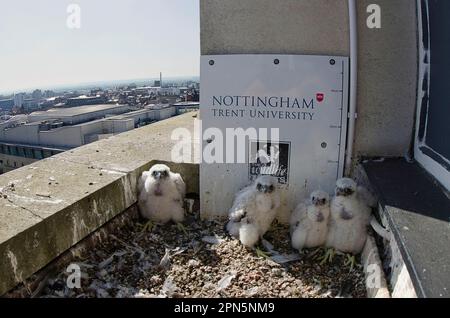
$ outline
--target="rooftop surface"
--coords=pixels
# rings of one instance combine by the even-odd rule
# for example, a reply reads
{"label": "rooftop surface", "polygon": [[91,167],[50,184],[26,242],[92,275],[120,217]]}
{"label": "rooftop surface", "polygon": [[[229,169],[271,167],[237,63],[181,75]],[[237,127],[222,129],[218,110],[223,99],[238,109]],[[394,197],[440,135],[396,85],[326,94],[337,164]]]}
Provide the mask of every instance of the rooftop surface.
{"label": "rooftop surface", "polygon": [[[108,239],[91,249],[87,254],[61,264],[61,270],[49,280],[41,297],[137,297],[141,298],[170,297],[270,297],[319,298],[342,297],[366,297],[366,292],[363,269],[360,265],[350,272],[344,255],[338,255],[333,258],[333,262],[321,264],[319,259],[325,251],[315,250],[305,250],[299,253],[290,246],[289,227],[274,223],[259,248],[267,253],[267,257],[260,256],[253,250],[245,248],[238,240],[232,238],[225,233],[223,225],[225,221],[201,221],[197,212],[188,215],[185,223],[185,232],[170,223],[156,226],[150,231],[142,231],[143,224],[138,221],[107,234]],[[69,264],[79,264],[83,276],[80,289],[70,289],[65,286],[68,274],[65,270]]]}
{"label": "rooftop surface", "polygon": [[30,116],[43,116],[41,115],[52,117],[59,117],[57,118],[66,117],[70,117],[80,115],[87,114],[95,112],[108,110],[128,106],[126,105],[102,104],[98,105],[93,105],[81,106],[66,108],[62,108],[52,109],[45,111],[39,111],[31,113]]}

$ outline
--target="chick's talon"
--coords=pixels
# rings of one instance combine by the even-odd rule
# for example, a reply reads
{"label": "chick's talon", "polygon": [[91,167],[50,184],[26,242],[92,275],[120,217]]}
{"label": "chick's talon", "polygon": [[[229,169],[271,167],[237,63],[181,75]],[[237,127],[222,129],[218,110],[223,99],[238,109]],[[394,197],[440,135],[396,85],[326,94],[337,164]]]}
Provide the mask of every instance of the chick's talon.
{"label": "chick's talon", "polygon": [[144,224],[142,228],[142,231],[140,232],[151,232],[155,226],[157,224],[155,224],[150,220]]}
{"label": "chick's talon", "polygon": [[356,260],[354,255],[350,254],[346,254],[347,258],[347,259],[344,263],[345,266],[350,266],[350,272],[352,271],[356,263]]}
{"label": "chick's talon", "polygon": [[332,263],[335,252],[333,248],[329,248],[325,250],[325,253],[323,257],[321,258],[320,259],[320,265],[323,265],[328,262],[331,263]]}
{"label": "chick's talon", "polygon": [[177,222],[176,225],[178,230],[183,232],[186,236],[188,233],[185,226],[180,222]]}
{"label": "chick's talon", "polygon": [[255,248],[256,255],[259,257],[268,258],[269,258],[269,255],[268,254],[257,247],[258,248]]}

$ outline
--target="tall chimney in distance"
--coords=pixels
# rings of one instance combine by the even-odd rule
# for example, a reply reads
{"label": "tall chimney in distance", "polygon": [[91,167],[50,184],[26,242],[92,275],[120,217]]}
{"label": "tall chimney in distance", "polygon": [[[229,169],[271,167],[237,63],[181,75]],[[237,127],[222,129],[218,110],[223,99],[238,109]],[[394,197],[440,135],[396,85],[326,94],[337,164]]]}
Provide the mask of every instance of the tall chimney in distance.
{"label": "tall chimney in distance", "polygon": [[163,84],[162,86],[162,72],[160,72],[160,86],[162,89]]}

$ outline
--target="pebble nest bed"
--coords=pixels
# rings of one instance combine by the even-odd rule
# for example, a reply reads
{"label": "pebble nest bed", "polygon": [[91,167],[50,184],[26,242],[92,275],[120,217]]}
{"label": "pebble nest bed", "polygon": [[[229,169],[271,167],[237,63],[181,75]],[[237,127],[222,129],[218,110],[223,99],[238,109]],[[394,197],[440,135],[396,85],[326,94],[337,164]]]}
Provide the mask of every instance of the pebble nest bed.
{"label": "pebble nest bed", "polygon": [[64,270],[56,277],[49,279],[41,297],[276,297],[293,297],[300,298],[323,297],[366,297],[363,268],[358,264],[352,271],[344,265],[345,257],[337,254],[331,263],[321,265],[317,258],[324,251],[318,250],[306,250],[300,253],[291,248],[288,227],[274,223],[271,230],[265,236],[265,241],[258,247],[268,253],[268,257],[260,256],[254,251],[243,247],[238,240],[231,238],[224,232],[223,223],[215,221],[202,221],[191,215],[185,223],[185,231],[180,230],[175,224],[157,225],[149,232],[142,231],[143,224],[139,223],[124,227],[107,241],[98,245],[85,259],[75,259],[72,263],[78,264],[82,271],[81,288],[68,289],[66,282],[69,274]]}

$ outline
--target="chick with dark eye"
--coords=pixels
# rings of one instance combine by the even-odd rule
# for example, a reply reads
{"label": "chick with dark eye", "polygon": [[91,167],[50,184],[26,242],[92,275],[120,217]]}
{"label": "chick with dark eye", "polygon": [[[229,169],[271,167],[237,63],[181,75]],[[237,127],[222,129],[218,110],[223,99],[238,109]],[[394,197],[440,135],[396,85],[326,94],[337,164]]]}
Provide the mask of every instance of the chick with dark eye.
{"label": "chick with dark eye", "polygon": [[336,196],[343,196],[345,197],[350,196],[355,192],[354,189],[353,189],[349,187],[345,187],[343,188],[340,187],[336,188]]}
{"label": "chick with dark eye", "polygon": [[275,188],[275,186],[271,184],[272,185],[262,184],[258,183],[256,187],[257,191],[265,194],[274,192]]}
{"label": "chick with dark eye", "polygon": [[290,226],[291,224],[291,243],[294,248],[300,250],[304,248],[311,248],[321,246],[325,244],[328,230],[328,219],[330,214],[329,199],[329,194],[321,190],[317,190],[312,192],[309,199],[299,203],[291,215]]}
{"label": "chick with dark eye", "polygon": [[326,244],[328,248],[327,252],[322,261],[331,261],[335,249],[343,253],[347,253],[347,263],[352,269],[355,264],[355,255],[360,253],[364,248],[368,233],[367,226],[369,225],[371,217],[371,208],[361,194],[362,189],[352,178],[342,178],[336,181],[336,186],[335,191],[336,195],[331,202],[331,222]]}
{"label": "chick with dark eye", "polygon": [[151,173],[152,177],[156,180],[159,180],[168,178],[169,174],[169,171],[165,170],[155,170]]}
{"label": "chick with dark eye", "polygon": [[170,221],[176,222],[178,227],[182,230],[183,226],[181,223],[184,219],[184,208],[183,206],[186,188],[185,184],[180,174],[172,172],[168,166],[161,164],[156,164],[151,167],[149,171],[144,171],[141,176],[138,183],[138,202],[139,210],[142,216],[149,220],[144,226],[144,230],[151,230],[156,223],[160,223],[164,224]]}
{"label": "chick with dark eye", "polygon": [[253,248],[260,238],[269,229],[272,222],[275,218],[277,210],[280,205],[280,197],[278,191],[276,178],[268,175],[262,175],[257,178],[254,183],[245,188],[236,194],[235,199],[229,213],[229,221],[226,226],[226,228],[230,235],[239,239],[242,244],[248,247]]}

